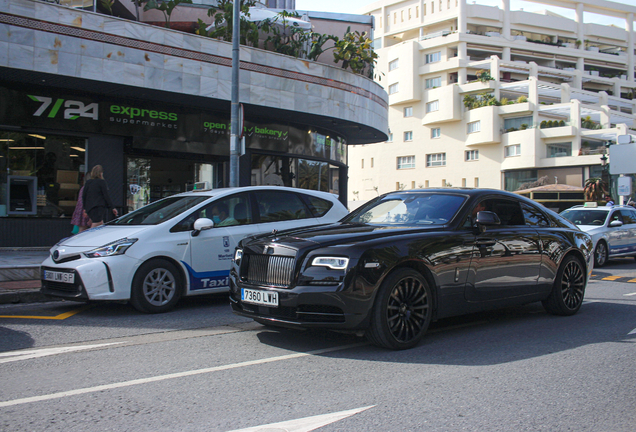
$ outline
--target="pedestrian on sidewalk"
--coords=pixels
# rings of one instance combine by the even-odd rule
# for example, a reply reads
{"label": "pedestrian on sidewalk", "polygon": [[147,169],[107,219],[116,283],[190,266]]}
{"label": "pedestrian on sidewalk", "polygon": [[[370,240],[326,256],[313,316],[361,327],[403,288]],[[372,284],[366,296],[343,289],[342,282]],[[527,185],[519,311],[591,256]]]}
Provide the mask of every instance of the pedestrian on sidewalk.
{"label": "pedestrian on sidewalk", "polygon": [[117,209],[115,209],[109,196],[107,184],[103,177],[103,169],[101,165],[95,165],[91,171],[90,179],[85,182],[83,193],[83,206],[88,216],[92,220],[91,229],[103,224],[108,216],[109,208],[116,217],[118,214]]}
{"label": "pedestrian on sidewalk", "polygon": [[83,184],[79,192],[77,204],[71,219],[71,224],[74,225],[73,232],[71,233],[76,234],[82,232],[87,229],[91,227],[92,223],[85,210],[83,204],[83,192],[86,181],[90,178],[90,174],[86,174]]}

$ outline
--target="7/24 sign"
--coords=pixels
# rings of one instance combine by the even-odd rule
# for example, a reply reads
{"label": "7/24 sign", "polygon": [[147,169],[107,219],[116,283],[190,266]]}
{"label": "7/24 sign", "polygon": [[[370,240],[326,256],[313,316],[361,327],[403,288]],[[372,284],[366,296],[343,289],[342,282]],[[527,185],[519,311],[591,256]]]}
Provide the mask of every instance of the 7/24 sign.
{"label": "7/24 sign", "polygon": [[98,103],[91,103],[87,105],[80,101],[72,100],[67,100],[59,98],[54,101],[54,99],[49,97],[28,95],[30,99],[37,102],[41,102],[43,104],[34,112],[33,116],[40,117],[49,109],[47,117],[50,118],[55,118],[63,106],[64,119],[74,120],[81,117],[91,118],[94,120],[98,120],[98,115],[99,107]]}

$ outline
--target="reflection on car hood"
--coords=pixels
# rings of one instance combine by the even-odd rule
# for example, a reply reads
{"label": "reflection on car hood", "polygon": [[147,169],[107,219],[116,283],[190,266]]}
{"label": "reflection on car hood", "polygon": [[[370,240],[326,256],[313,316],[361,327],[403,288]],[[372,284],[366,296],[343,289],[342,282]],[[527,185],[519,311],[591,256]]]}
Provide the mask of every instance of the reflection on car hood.
{"label": "reflection on car hood", "polygon": [[88,249],[102,246],[123,238],[133,238],[139,233],[151,227],[147,226],[115,226],[103,225],[77,234],[61,241],[58,246],[79,247]]}
{"label": "reflection on car hood", "polygon": [[588,233],[593,234],[598,231],[603,230],[606,228],[604,226],[592,225],[577,225],[579,228],[581,230]]}
{"label": "reflection on car hood", "polygon": [[384,237],[418,232],[435,231],[445,229],[445,227],[439,225],[422,227],[406,226],[385,226],[358,224],[337,223],[318,227],[289,230],[257,237],[250,241],[245,241],[250,245],[258,243],[281,243],[294,247],[301,248],[303,244],[312,243],[317,245],[326,246],[337,244],[341,246],[347,243],[357,243]]}

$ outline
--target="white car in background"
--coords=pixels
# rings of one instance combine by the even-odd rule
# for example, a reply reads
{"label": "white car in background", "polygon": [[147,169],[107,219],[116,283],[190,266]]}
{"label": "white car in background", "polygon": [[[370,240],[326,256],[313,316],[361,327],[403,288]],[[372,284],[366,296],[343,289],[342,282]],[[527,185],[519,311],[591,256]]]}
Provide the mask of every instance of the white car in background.
{"label": "white car in background", "polygon": [[[50,250],[50,255],[42,264],[42,293],[59,298],[83,301],[103,300],[110,301],[128,300],[138,310],[150,313],[164,312],[173,308],[182,296],[229,291],[229,271],[236,244],[246,236],[290,228],[336,222],[349,213],[346,208],[332,193],[275,186],[253,186],[181,193],[152,203],[106,224],[62,240]],[[211,219],[224,207],[229,214],[229,218],[216,224]]]}
{"label": "white car in background", "polygon": [[582,230],[591,235],[594,243],[594,264],[597,268],[605,265],[609,258],[627,256],[636,256],[636,209],[630,206],[598,206],[588,203],[584,206],[576,206],[563,211],[561,215],[577,225]]}

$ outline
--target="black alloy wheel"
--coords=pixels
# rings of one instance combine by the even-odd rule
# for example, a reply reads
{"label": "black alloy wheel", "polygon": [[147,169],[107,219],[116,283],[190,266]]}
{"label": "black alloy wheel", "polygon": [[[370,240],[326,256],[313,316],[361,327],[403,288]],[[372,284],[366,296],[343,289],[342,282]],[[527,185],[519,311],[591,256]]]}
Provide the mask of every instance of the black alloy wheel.
{"label": "black alloy wheel", "polygon": [[594,252],[594,264],[595,268],[599,268],[607,264],[608,258],[608,245],[602,240],[598,242]]}
{"label": "black alloy wheel", "polygon": [[398,270],[387,277],[380,288],[372,312],[371,323],[366,333],[367,338],[374,344],[381,347],[397,350],[412,348],[422,339],[431,321],[432,309],[432,298],[431,289],[423,276],[414,270],[405,268]]}
{"label": "black alloy wheel", "polygon": [[586,283],[586,277],[584,267],[579,259],[569,254],[563,261],[557,273],[552,290],[549,297],[541,303],[548,313],[566,316],[575,314],[580,308],[583,302]]}

